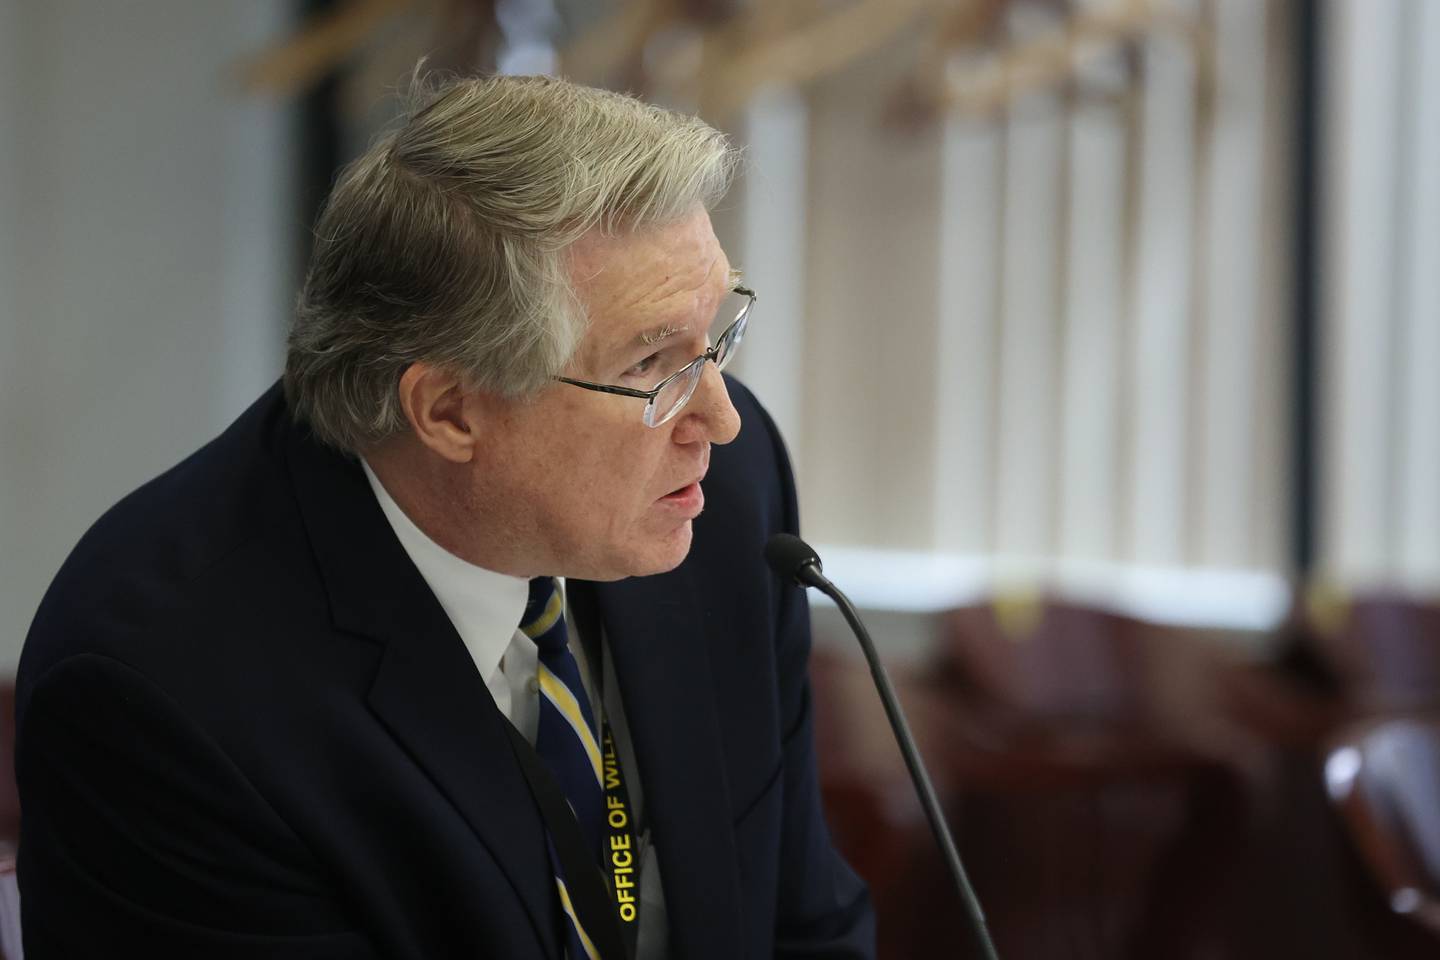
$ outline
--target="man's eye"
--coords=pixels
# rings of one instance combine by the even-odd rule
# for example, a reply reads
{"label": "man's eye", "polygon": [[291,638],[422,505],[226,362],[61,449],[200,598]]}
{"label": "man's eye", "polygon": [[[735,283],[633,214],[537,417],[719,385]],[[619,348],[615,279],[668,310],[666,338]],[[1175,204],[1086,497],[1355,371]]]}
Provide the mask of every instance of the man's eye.
{"label": "man's eye", "polygon": [[651,354],[636,364],[626,370],[623,375],[629,377],[645,377],[653,372],[660,359],[659,352]]}

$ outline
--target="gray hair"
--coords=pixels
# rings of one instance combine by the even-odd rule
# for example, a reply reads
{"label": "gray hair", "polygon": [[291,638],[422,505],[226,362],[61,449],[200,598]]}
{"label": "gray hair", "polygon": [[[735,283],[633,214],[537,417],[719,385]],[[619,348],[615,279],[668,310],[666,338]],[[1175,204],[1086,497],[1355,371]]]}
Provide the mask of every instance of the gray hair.
{"label": "gray hair", "polygon": [[420,360],[452,370],[469,386],[519,398],[534,393],[566,365],[580,342],[587,322],[568,274],[568,247],[593,228],[609,232],[674,222],[699,206],[711,208],[727,191],[738,155],[723,135],[701,121],[624,96],[547,77],[496,76],[447,81],[420,96],[400,129],[381,137],[341,174],[319,219],[311,263],[289,338],[283,387],[292,410],[326,443],[355,453],[408,427],[396,391],[400,374]]}

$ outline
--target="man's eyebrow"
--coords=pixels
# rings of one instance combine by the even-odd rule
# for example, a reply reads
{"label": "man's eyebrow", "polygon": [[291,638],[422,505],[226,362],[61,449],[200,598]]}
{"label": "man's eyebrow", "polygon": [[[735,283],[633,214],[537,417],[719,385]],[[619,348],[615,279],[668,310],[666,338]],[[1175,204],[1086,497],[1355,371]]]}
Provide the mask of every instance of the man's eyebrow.
{"label": "man's eyebrow", "polygon": [[638,334],[635,342],[644,345],[653,345],[683,332],[686,328],[682,325],[663,324],[646,330]]}

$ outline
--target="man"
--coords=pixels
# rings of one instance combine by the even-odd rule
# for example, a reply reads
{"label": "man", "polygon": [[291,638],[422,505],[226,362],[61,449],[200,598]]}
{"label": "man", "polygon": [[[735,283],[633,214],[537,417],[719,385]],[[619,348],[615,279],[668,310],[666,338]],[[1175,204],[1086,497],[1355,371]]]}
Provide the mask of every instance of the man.
{"label": "man", "polygon": [[753,302],[716,241],[706,212],[728,187],[734,152],[705,124],[614,95],[543,78],[488,78],[449,83],[345,171],[325,208],[283,378],[218,439],[118,504],[82,539],[50,588],[27,639],[19,676],[17,765],[24,813],[19,863],[27,957],[268,957],[869,957],[874,924],[865,889],[833,850],[818,803],[807,680],[808,622],[804,597],[766,572],[760,552],[770,534],[797,527],[793,482],[775,427],[745,389],[718,372],[741,341]]}

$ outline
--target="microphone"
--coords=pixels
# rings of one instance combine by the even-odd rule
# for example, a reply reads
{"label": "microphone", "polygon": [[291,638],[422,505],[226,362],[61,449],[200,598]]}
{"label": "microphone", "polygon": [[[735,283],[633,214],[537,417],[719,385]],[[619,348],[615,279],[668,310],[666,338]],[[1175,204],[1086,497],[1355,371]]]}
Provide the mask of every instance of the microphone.
{"label": "microphone", "polygon": [[823,589],[822,583],[828,585],[829,581],[823,577],[821,561],[815,551],[799,537],[786,533],[777,533],[767,542],[764,553],[767,564],[783,580],[793,580],[802,586],[812,586]]}
{"label": "microphone", "polygon": [[868,632],[848,597],[823,574],[821,561],[814,549],[797,536],[779,532],[770,538],[764,550],[766,562],[781,579],[821,590],[834,601],[859,641],[881,700],[933,834],[949,869],[971,921],[974,938],[986,960],[999,960],[989,933],[982,909],[967,876],[932,785],[893,689]]}

